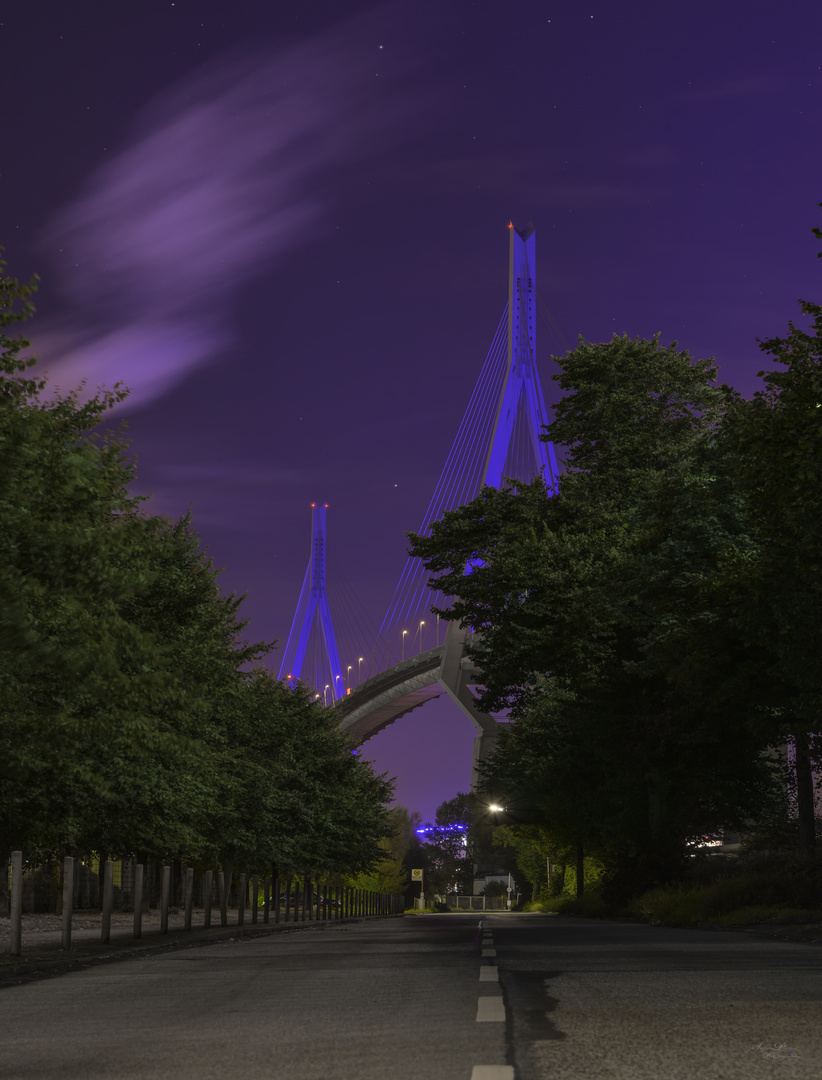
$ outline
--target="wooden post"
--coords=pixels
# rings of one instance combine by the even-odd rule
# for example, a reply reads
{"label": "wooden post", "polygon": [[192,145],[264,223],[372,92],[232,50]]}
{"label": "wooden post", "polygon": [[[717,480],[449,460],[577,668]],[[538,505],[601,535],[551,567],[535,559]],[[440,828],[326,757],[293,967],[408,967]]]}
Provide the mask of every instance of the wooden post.
{"label": "wooden post", "polygon": [[259,875],[255,873],[252,877],[252,924],[256,924],[258,920],[259,880]]}
{"label": "wooden post", "polygon": [[204,928],[210,928],[211,924],[211,899],[213,880],[213,871],[209,870],[204,873],[203,880]]}
{"label": "wooden post", "polygon": [[169,907],[171,883],[171,865],[162,865],[162,872],[161,897],[161,911],[160,934],[168,934],[168,925]]}
{"label": "wooden post", "polygon": [[271,878],[267,876],[264,879],[264,893],[263,897],[264,901],[264,907],[263,920],[264,924],[269,923],[270,915],[271,891]]}
{"label": "wooden post", "polygon": [[218,885],[218,897],[219,901],[221,926],[226,928],[227,924],[227,904],[225,876],[224,871],[220,870],[217,875]]}
{"label": "wooden post", "polygon": [[141,938],[143,893],[144,883],[144,864],[136,864],[134,868],[134,913],[133,936],[136,939]]}
{"label": "wooden post", "polygon": [[239,882],[237,912],[237,926],[244,926],[245,910],[247,895],[246,873],[243,872],[240,876]]}
{"label": "wooden post", "polygon": [[11,920],[11,956],[22,956],[22,882],[23,864],[21,851],[13,851],[11,855],[11,906],[10,910]]}
{"label": "wooden post", "polygon": [[62,907],[62,949],[67,951],[71,949],[74,880],[74,869],[75,861],[72,856],[66,856],[63,860]]}
{"label": "wooden post", "polygon": [[107,945],[110,941],[111,914],[113,903],[113,860],[107,859],[104,864],[103,877],[103,895],[101,929],[101,942]]}
{"label": "wooden post", "polygon": [[186,867],[185,873],[184,886],[185,919],[184,926],[185,930],[190,931],[192,928],[193,891],[194,883],[194,871],[193,867]]}

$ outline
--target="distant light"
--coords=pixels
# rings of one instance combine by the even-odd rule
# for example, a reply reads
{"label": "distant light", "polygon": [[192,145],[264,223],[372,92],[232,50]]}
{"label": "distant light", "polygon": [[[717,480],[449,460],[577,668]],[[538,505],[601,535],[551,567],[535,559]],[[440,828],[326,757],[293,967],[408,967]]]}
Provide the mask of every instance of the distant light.
{"label": "distant light", "polygon": [[346,690],[346,696],[350,695],[351,693],[351,689],[349,686]]}
{"label": "distant light", "polygon": [[511,229],[513,228],[513,224],[512,221],[509,221],[508,228]]}
{"label": "distant light", "polygon": [[504,808],[496,804],[492,804],[487,808],[492,812],[504,812]]}
{"label": "distant light", "polygon": [[452,832],[456,831],[460,832],[464,832],[468,830],[468,826],[461,824],[453,824],[455,825],[441,826],[424,826],[416,829],[416,833],[420,835],[424,835],[430,832]]}

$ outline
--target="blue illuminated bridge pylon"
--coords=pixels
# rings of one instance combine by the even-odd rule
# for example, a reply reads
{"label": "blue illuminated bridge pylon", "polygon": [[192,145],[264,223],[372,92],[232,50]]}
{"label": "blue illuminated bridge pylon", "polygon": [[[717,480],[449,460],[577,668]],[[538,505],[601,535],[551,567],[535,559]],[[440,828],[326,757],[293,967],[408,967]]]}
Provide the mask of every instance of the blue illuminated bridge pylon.
{"label": "blue illuminated bridge pylon", "polygon": [[329,504],[318,506],[312,502],[312,538],[311,551],[297,608],[280,668],[279,678],[286,681],[302,680],[314,688],[315,695],[329,706],[345,693],[345,689],[327,593],[327,577],[326,512]]}
{"label": "blue illuminated bridge pylon", "polygon": [[[554,445],[543,437],[548,420],[537,363],[537,300],[535,270],[535,235],[532,229],[520,231],[509,225],[508,301],[434,494],[417,533],[424,536],[443,513],[472,501],[484,486],[500,487],[507,481],[530,482],[539,475],[552,495],[559,481]],[[329,614],[322,623],[328,655],[330,683],[307,678],[338,709],[341,728],[360,744],[405,714],[446,693],[477,728],[474,752],[474,784],[477,778],[477,763],[491,752],[499,729],[496,718],[479,711],[476,693],[480,677],[467,652],[471,631],[450,620],[443,629],[430,613],[432,606],[447,607],[446,599],[428,589],[429,574],[419,559],[409,558],[379,632],[368,678],[346,693]],[[307,633],[312,611],[329,611],[324,593],[324,562],[320,573],[322,588],[315,596],[309,587],[310,598],[301,622],[300,642]],[[289,663],[288,647],[280,676],[300,670],[294,658]],[[321,530],[324,539],[324,509]]]}

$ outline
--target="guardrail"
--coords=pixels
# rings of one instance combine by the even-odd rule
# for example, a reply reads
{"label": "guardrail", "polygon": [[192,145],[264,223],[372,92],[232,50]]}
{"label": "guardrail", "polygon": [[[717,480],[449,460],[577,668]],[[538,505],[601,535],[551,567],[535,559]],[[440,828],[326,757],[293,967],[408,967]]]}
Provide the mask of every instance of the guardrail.
{"label": "guardrail", "polygon": [[[262,878],[262,906],[259,874],[239,874],[236,926],[244,926],[248,912],[250,924],[291,923],[403,914],[404,896],[347,887],[321,885],[306,877],[301,880],[293,878],[266,877]],[[11,895],[11,956],[22,956],[23,853],[15,850],[11,857],[10,891]],[[200,882],[203,899],[201,928],[212,926],[212,901],[215,889],[221,927],[228,926],[227,888],[224,873],[208,870],[203,873]],[[74,878],[77,860],[69,855],[62,860],[62,948],[68,950],[71,946],[74,905]],[[102,866],[102,903],[101,942],[110,943],[114,888],[114,862],[108,859]],[[145,864],[135,864],[133,884],[133,938],[141,938],[144,907]],[[188,866],[184,871],[183,888],[184,930],[193,930],[195,870]],[[167,934],[171,894],[171,865],[164,865],[161,872],[160,933]]]}

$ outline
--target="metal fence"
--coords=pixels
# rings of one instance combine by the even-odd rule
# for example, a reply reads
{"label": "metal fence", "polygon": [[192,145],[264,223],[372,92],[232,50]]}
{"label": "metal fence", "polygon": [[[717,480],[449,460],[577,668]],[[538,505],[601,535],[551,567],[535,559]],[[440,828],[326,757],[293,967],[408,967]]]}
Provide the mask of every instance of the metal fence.
{"label": "metal fence", "polygon": [[[227,926],[232,887],[223,872],[207,870],[197,876],[193,867],[180,867],[176,889],[172,865],[143,865],[132,860],[117,862],[91,859],[87,862],[73,857],[27,866],[20,851],[12,853],[8,871],[11,924],[11,955],[22,955],[22,913],[52,912],[62,915],[62,946],[67,950],[71,944],[73,912],[90,909],[102,912],[101,941],[109,942],[112,911],[134,911],[133,937],[141,938],[143,914],[151,907],[160,909],[160,934],[168,933],[168,916],[171,909],[184,910],[184,930],[194,929],[194,908],[202,909],[197,918],[198,927],[210,928],[215,907],[221,926]],[[389,916],[403,913],[404,896],[311,882],[311,878],[283,878],[241,873],[234,887],[237,926],[256,923],[305,922],[367,916]]]}
{"label": "metal fence", "polygon": [[457,910],[507,910],[507,898],[502,896],[469,895],[465,894],[448,894],[446,901],[448,907]]}

